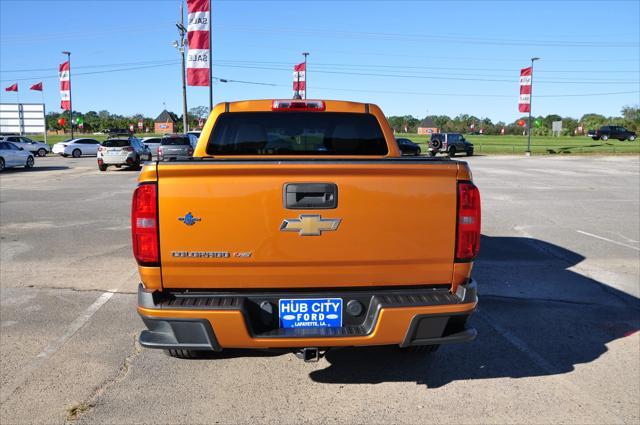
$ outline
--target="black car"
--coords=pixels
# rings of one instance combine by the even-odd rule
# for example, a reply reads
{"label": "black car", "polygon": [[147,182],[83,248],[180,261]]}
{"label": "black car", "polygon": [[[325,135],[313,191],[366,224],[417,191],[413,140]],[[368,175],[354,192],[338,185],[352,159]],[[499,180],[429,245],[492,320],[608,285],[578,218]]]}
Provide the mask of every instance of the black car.
{"label": "black car", "polygon": [[619,126],[603,126],[597,130],[589,130],[588,135],[594,140],[601,140],[606,141],[611,138],[612,139],[617,139],[621,141],[627,140],[632,141],[636,140],[636,133],[628,130],[623,127]]}
{"label": "black car", "polygon": [[396,139],[398,145],[403,155],[412,155],[416,156],[421,154],[421,150],[420,146],[409,139],[404,138]]}

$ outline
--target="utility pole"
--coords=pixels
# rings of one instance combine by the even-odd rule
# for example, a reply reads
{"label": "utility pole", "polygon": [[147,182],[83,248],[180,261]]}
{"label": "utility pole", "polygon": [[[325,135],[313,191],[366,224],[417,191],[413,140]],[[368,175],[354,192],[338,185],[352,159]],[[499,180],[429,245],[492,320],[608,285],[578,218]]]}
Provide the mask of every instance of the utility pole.
{"label": "utility pole", "polygon": [[179,41],[174,41],[174,46],[179,52],[181,56],[182,91],[183,97],[183,132],[186,133],[189,131],[188,125],[187,108],[186,76],[185,63],[185,35],[187,30],[183,24],[184,20],[183,5],[181,2],[180,9],[180,21],[175,25],[178,29],[180,38]]}
{"label": "utility pole", "polygon": [[308,77],[307,60],[307,56],[310,54],[307,52],[303,52],[305,68],[305,94],[304,98],[307,99],[308,83]]}
{"label": "utility pole", "polygon": [[212,21],[211,17],[212,15],[211,0],[209,0],[209,9],[208,7],[209,13],[209,112],[211,112],[213,108],[213,89],[212,84],[213,80],[212,73],[213,72],[212,67]]}
{"label": "utility pole", "polygon": [[531,128],[532,108],[533,86],[533,73],[534,61],[539,60],[539,57],[532,57],[531,60],[531,80],[530,91],[529,108],[529,112],[527,124],[527,131],[528,139],[526,155],[529,156],[531,155]]}
{"label": "utility pole", "polygon": [[69,65],[69,99],[70,124],[71,134],[71,139],[75,138],[74,137],[73,120],[73,109],[72,105],[71,86],[71,67],[70,58],[71,52],[67,51],[63,51],[62,53],[66,55],[67,55],[67,61]]}

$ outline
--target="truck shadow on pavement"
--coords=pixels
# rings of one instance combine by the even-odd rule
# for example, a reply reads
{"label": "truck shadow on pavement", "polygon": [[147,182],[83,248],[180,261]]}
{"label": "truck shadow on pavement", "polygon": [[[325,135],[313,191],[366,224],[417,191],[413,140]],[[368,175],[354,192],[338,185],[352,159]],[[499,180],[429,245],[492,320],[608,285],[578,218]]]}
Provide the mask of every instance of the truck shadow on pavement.
{"label": "truck shadow on pavement", "polygon": [[474,276],[479,283],[480,300],[478,309],[468,324],[477,328],[478,336],[474,342],[458,345],[445,345],[432,355],[407,353],[397,347],[346,348],[329,351],[325,357],[331,366],[310,372],[310,378],[315,382],[349,384],[412,381],[430,388],[436,388],[458,380],[501,378],[521,378],[562,374],[572,371],[576,365],[592,362],[608,350],[607,344],[635,333],[640,326],[640,299],[568,269],[584,260],[583,256],[558,246],[536,239],[517,237],[494,237],[482,236],[480,257],[474,267]]}

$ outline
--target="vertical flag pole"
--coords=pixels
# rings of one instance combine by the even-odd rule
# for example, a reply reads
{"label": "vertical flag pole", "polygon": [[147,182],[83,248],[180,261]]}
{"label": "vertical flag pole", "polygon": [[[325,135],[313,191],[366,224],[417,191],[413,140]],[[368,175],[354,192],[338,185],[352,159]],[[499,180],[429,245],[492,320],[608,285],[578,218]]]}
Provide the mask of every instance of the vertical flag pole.
{"label": "vertical flag pole", "polygon": [[213,108],[213,92],[212,83],[213,79],[212,74],[212,13],[211,0],[209,0],[209,105],[210,113]]}
{"label": "vertical flag pole", "polygon": [[531,120],[532,114],[531,109],[532,111],[533,76],[534,61],[538,60],[541,58],[535,57],[531,59],[531,76],[529,104],[529,112],[527,124],[527,131],[528,139],[526,155],[529,156],[531,155]]}
{"label": "vertical flag pole", "polygon": [[304,60],[305,68],[304,66],[305,72],[305,92],[304,90],[305,95],[304,98],[307,99],[308,85],[308,75],[307,60],[307,56],[310,54],[307,52],[303,52]]}

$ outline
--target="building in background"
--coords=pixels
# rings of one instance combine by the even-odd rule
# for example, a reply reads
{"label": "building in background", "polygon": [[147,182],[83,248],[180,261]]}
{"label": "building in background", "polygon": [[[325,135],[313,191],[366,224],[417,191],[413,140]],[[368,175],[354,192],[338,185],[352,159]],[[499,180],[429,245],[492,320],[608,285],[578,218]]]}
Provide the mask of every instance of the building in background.
{"label": "building in background", "polygon": [[154,133],[175,133],[175,125],[178,120],[178,118],[175,114],[170,112],[165,109],[161,113],[154,121]]}
{"label": "building in background", "polygon": [[439,132],[438,128],[431,118],[428,117],[423,120],[420,123],[417,128],[417,133],[420,134],[424,134],[428,135]]}

